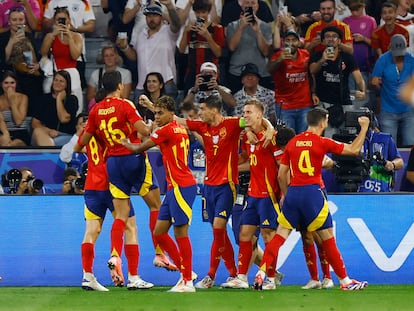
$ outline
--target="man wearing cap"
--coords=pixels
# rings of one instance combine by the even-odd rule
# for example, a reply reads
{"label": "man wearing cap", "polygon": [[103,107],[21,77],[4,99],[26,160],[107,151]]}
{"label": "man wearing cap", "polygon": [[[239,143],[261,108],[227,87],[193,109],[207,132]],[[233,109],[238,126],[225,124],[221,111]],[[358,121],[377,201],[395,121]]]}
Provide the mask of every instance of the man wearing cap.
{"label": "man wearing cap", "polygon": [[206,98],[212,95],[219,96],[224,104],[221,111],[222,115],[229,115],[233,109],[236,105],[236,102],[232,95],[230,90],[223,86],[218,84],[218,71],[217,67],[214,63],[208,62],[204,62],[200,67],[200,73],[196,77],[194,86],[190,89],[187,95],[182,102],[187,103],[194,103],[197,105],[203,101]]}
{"label": "man wearing cap", "polygon": [[326,48],[324,51],[317,52],[312,54],[310,60],[310,72],[314,77],[315,84],[312,88],[312,99],[315,104],[322,104],[322,106],[330,111],[329,122],[329,126],[325,131],[325,136],[330,137],[339,131],[338,129],[343,127],[344,115],[344,111],[354,110],[355,108],[350,98],[348,78],[352,75],[357,85],[357,89],[355,93],[356,99],[363,100],[366,95],[366,87],[360,71],[352,54],[350,54],[339,49],[343,38],[343,34],[341,30],[334,26],[328,26],[322,30],[321,35],[322,42]]}
{"label": "man wearing cap", "polygon": [[377,55],[379,56],[389,50],[391,37],[396,34],[400,34],[404,36],[408,43],[409,37],[409,32],[405,27],[401,25],[396,22],[397,16],[397,9],[395,4],[391,2],[386,2],[382,4],[381,11],[381,18],[384,22],[384,24],[376,29],[373,33],[371,39],[371,47],[375,50]]}
{"label": "man wearing cap", "polygon": [[267,119],[274,125],[276,124],[275,103],[274,91],[271,90],[264,87],[259,84],[260,79],[260,75],[256,64],[249,63],[242,67],[241,77],[241,81],[243,86],[241,90],[237,91],[234,95],[234,98],[236,102],[235,116],[243,116],[243,108],[247,100],[254,98],[258,99],[264,107],[264,111],[263,116]]}
{"label": "man wearing cap", "polygon": [[[402,87],[414,74],[414,58],[411,54],[407,52],[407,42],[405,36],[398,34],[392,36],[390,44],[391,49],[380,56],[375,65],[373,70],[371,84],[380,89],[381,107],[379,117],[380,127],[382,132],[390,133],[396,142],[401,142],[400,145],[407,146],[414,145],[414,107],[409,105],[408,103],[400,99],[399,94]],[[401,137],[398,136],[398,130],[401,134]]]}
{"label": "man wearing cap", "polygon": [[177,96],[177,88],[175,82],[176,75],[175,54],[176,43],[178,36],[181,24],[174,5],[171,0],[162,0],[159,2],[167,8],[169,14],[170,24],[163,24],[162,8],[157,2],[146,6],[143,12],[146,18],[146,26],[142,31],[135,33],[130,42],[131,46],[127,45],[121,48],[123,52],[128,59],[137,61],[138,73],[138,81],[134,98],[138,99],[140,95],[144,92],[143,86],[146,75],[150,72],[159,72],[163,76],[166,95],[170,96],[174,98]]}
{"label": "man wearing cap", "polygon": [[308,50],[299,48],[300,42],[299,34],[292,30],[288,30],[284,36],[284,48],[274,53],[269,62],[267,69],[273,76],[275,83],[275,99],[280,113],[279,118],[283,120],[287,126],[294,129],[297,134],[303,132],[307,127],[306,117],[307,113],[313,105],[311,94],[309,71],[309,62],[310,54]]}
{"label": "man wearing cap", "polygon": [[305,48],[312,52],[316,52],[324,50],[325,46],[324,47],[323,41],[320,35],[323,29],[328,26],[335,26],[342,30],[343,36],[341,42],[342,43],[338,46],[340,50],[353,54],[352,36],[348,25],[338,20],[334,19],[335,16],[336,6],[335,0],[325,0],[320,2],[320,6],[321,20],[314,23],[310,25],[306,33],[305,38]]}

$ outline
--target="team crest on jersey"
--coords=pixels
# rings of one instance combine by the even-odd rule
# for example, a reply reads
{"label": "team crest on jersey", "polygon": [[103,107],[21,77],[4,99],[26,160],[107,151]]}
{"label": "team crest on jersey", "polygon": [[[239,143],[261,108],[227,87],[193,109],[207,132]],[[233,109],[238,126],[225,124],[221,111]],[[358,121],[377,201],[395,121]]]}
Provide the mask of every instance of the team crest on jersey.
{"label": "team crest on jersey", "polygon": [[212,138],[213,143],[216,144],[217,144],[219,140],[219,136],[217,135],[213,135]]}
{"label": "team crest on jersey", "polygon": [[79,4],[73,4],[71,8],[73,12],[77,13],[78,11],[79,13],[80,9]]}
{"label": "team crest on jersey", "polygon": [[219,132],[219,136],[223,138],[224,137],[226,136],[227,132],[226,133],[226,128],[224,127],[222,128],[221,128]]}

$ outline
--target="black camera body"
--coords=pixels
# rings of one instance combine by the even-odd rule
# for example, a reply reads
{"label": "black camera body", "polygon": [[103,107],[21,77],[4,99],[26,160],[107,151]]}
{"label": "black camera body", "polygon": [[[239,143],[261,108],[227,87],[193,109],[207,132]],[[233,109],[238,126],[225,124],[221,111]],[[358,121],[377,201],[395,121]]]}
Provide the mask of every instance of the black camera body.
{"label": "black camera body", "polygon": [[250,16],[250,23],[255,24],[256,22],[255,15],[254,17],[253,7],[249,7],[251,6],[247,7],[246,7],[244,11],[244,14],[249,14]]}
{"label": "black camera body", "polygon": [[360,129],[360,126],[358,122],[358,118],[362,116],[367,116],[370,120],[370,126],[372,129],[375,125],[375,119],[374,114],[372,111],[365,107],[361,107],[360,109],[351,111],[347,111],[345,114],[345,127],[352,128]]}
{"label": "black camera body", "polygon": [[205,19],[200,17],[197,17],[196,24],[196,26],[200,28],[201,27],[204,25]]}
{"label": "black camera body", "polygon": [[212,75],[208,74],[210,75],[203,75],[200,77],[204,80],[203,81],[199,86],[200,91],[207,91],[209,90],[208,83],[208,81],[209,83],[212,77]]}
{"label": "black camera body", "polygon": [[[1,183],[2,187],[6,189],[6,192],[10,194],[16,194],[22,179],[22,174],[20,170],[13,168],[6,173],[1,176]],[[29,189],[32,189],[38,191],[42,189],[44,184],[42,180],[34,178],[36,177],[32,175],[31,175],[29,176],[28,176],[26,181],[27,181]]]}

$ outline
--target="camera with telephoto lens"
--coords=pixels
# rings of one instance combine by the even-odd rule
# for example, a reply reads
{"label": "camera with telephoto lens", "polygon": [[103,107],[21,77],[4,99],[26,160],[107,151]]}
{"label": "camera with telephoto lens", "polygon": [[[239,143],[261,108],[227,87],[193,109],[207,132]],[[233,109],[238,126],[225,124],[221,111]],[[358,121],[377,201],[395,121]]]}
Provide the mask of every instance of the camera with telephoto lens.
{"label": "camera with telephoto lens", "polygon": [[10,194],[14,194],[16,193],[22,178],[22,173],[17,169],[11,169],[6,173],[1,175],[1,184],[4,189],[5,187],[5,191]]}
{"label": "camera with telephoto lens", "polygon": [[31,175],[27,177],[28,187],[38,191],[41,190],[44,184],[42,180],[34,178],[36,177],[32,175]]}
{"label": "camera with telephoto lens", "polygon": [[77,178],[72,180],[71,183],[71,188],[73,192],[76,189],[80,190],[84,190],[86,178],[88,170],[87,166],[88,164],[87,160],[84,164],[83,162],[82,168],[80,173],[80,177]]}
{"label": "camera with telephoto lens", "polygon": [[377,162],[380,165],[385,167],[385,166],[387,162],[384,158],[382,154],[380,153],[382,152],[377,151],[375,152],[374,152],[372,156],[372,160]]}

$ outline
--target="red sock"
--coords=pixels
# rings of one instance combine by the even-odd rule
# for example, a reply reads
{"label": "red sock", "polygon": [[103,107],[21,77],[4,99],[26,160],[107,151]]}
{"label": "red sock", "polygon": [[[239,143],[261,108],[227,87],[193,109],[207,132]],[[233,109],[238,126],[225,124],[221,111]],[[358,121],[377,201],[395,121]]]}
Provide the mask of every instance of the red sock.
{"label": "red sock", "polygon": [[275,260],[277,263],[277,258],[280,247],[283,245],[286,239],[277,233],[267,245],[265,248],[262,260],[260,265],[260,269],[267,272],[268,269],[274,265]]}
{"label": "red sock", "polygon": [[253,252],[252,243],[251,241],[240,241],[239,244],[239,248],[238,269],[238,273],[241,274],[247,274],[251,257]]}
{"label": "red sock", "polygon": [[181,264],[181,260],[180,253],[175,242],[171,239],[168,233],[158,235],[154,235],[155,240],[160,247],[167,252],[169,256],[176,266],[180,269]]}
{"label": "red sock", "polygon": [[336,275],[341,279],[345,278],[347,275],[346,269],[341,255],[337,247],[334,237],[330,238],[330,239],[323,241],[323,245],[322,245],[329,263],[332,267]]}
{"label": "red sock", "polygon": [[213,228],[213,242],[211,247],[210,258],[210,267],[208,273],[209,276],[214,280],[221,258],[223,250],[224,250],[226,243],[225,235],[227,230],[218,228]]}
{"label": "red sock", "polygon": [[82,243],[81,247],[82,267],[84,272],[93,273],[94,250],[94,244],[90,243]]}
{"label": "red sock", "polygon": [[322,245],[318,245],[318,254],[324,278],[332,279],[331,278],[330,267],[325,250],[324,250]]}
{"label": "red sock", "polygon": [[316,251],[315,246],[316,245],[313,244],[309,245],[303,245],[303,250],[306,262],[306,264],[312,280],[319,280],[318,272],[318,268],[316,262],[317,258],[316,257]]}
{"label": "red sock", "polygon": [[126,225],[126,223],[122,220],[118,218],[114,220],[111,231],[111,255],[118,256],[120,257],[122,254],[122,250],[124,233]]}
{"label": "red sock", "polygon": [[[272,263],[271,262],[271,266],[269,266],[266,272],[267,276],[268,277],[272,277],[273,279],[276,275],[276,269],[277,261],[277,257],[274,257],[274,259]],[[267,244],[269,243],[265,243],[265,247],[267,247]]]}
{"label": "red sock", "polygon": [[138,244],[128,244],[124,245],[125,254],[128,264],[128,271],[129,275],[138,275],[138,271],[139,253],[139,248]]}
{"label": "red sock", "polygon": [[149,226],[152,239],[154,247],[154,249],[156,249],[157,243],[153,233],[154,231],[155,225],[158,217],[159,211],[150,211],[149,222]]}
{"label": "red sock", "polygon": [[230,276],[235,277],[237,274],[237,269],[234,257],[234,250],[230,240],[227,233],[227,230],[225,230],[225,247],[222,253],[222,257],[225,265],[228,271]]}
{"label": "red sock", "polygon": [[192,248],[190,240],[188,236],[184,237],[176,238],[178,246],[180,251],[181,257],[181,272],[183,275],[183,279],[187,281],[193,280],[192,279]]}

